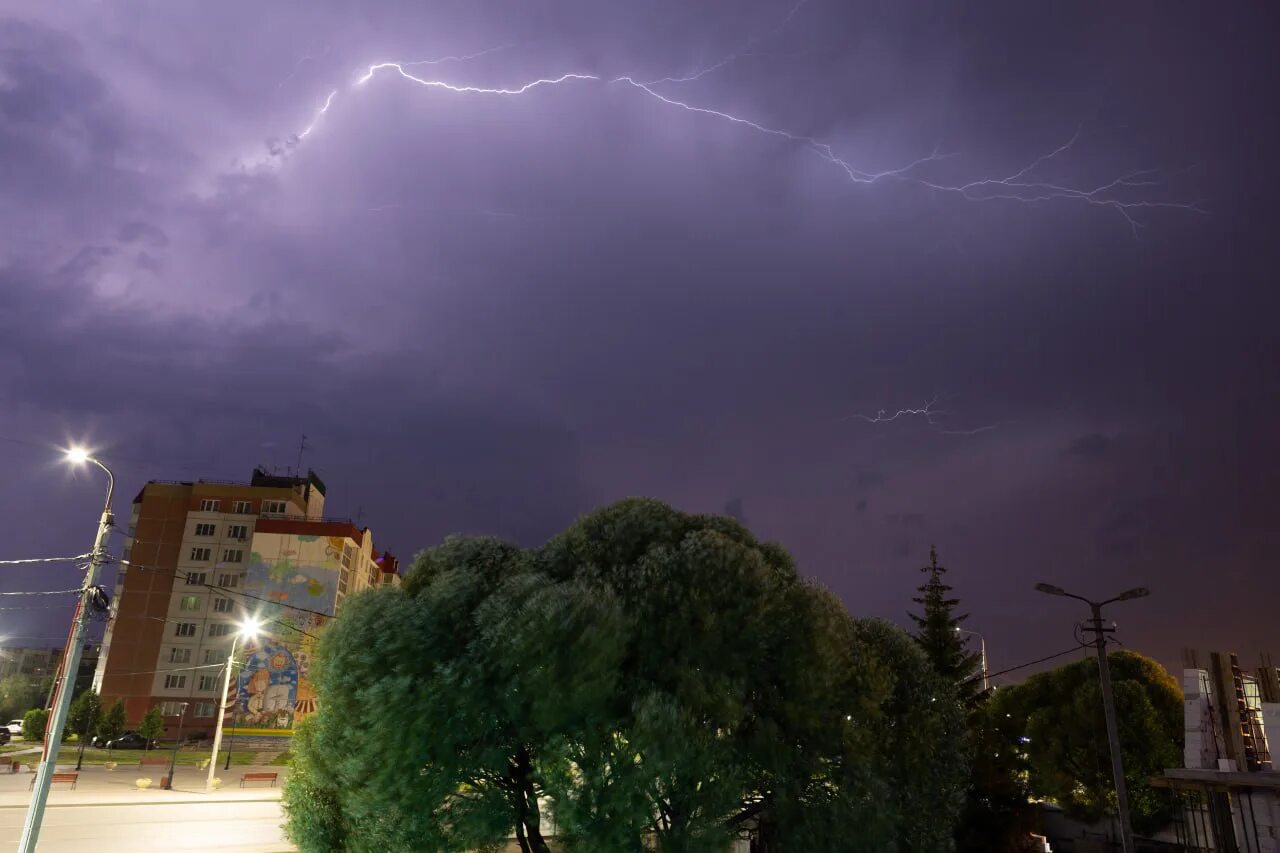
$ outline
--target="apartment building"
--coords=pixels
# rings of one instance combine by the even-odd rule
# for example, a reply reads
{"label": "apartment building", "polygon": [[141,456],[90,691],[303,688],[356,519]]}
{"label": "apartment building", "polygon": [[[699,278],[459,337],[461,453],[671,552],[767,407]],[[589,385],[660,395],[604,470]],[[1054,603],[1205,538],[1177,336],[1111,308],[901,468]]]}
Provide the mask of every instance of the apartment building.
{"label": "apartment building", "polygon": [[256,468],[247,483],[204,480],[189,482],[149,481],[133,502],[124,559],[115,587],[115,609],[104,638],[95,684],[107,703],[123,698],[131,724],[152,707],[159,707],[168,730],[207,731],[214,728],[225,664],[240,627],[250,617],[264,626],[258,637],[244,642],[231,725],[258,734],[288,734],[293,724],[315,710],[315,694],[307,677],[318,631],[337,614],[344,598],[369,587],[399,582],[395,557],[374,550],[372,531],[345,520],[324,517],[325,485],[312,471],[305,476],[278,476]]}

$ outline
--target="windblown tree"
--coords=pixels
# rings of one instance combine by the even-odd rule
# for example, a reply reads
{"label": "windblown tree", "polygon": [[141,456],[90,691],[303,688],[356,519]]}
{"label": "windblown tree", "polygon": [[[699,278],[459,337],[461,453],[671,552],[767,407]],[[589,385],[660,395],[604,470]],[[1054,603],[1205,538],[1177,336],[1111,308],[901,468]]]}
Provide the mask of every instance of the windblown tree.
{"label": "windblown tree", "polygon": [[733,519],[682,514],[656,501],[626,500],[586,516],[540,550],[529,553],[490,539],[454,539],[419,556],[401,589],[383,589],[351,598],[321,640],[316,670],[321,709],[295,735],[295,770],[285,791],[291,838],[304,850],[407,849],[440,851],[499,847],[514,833],[523,852],[545,851],[552,831],[560,849],[609,853],[723,851],[741,833],[755,833],[766,850],[916,850],[921,821],[949,826],[954,817],[955,757],[963,754],[963,739],[945,719],[960,708],[906,635],[886,626],[859,626],[831,595],[800,581],[785,551],[759,543]]}
{"label": "windblown tree", "polygon": [[968,618],[967,614],[957,615],[954,611],[960,600],[950,596],[952,587],[945,582],[946,567],[939,565],[936,547],[930,547],[930,564],[920,570],[930,576],[918,589],[921,594],[912,600],[924,608],[921,614],[909,614],[917,628],[915,639],[939,675],[956,686],[962,701],[972,707],[981,695],[981,653],[969,651],[966,637],[961,632],[962,623]]}
{"label": "windblown tree", "polygon": [[[1014,772],[1025,776],[1029,795],[1058,803],[1070,816],[1091,823],[1115,811],[1114,789],[1096,661],[1092,657],[1029,677],[1024,683],[999,690],[986,710],[998,738],[991,745],[994,751],[1018,757]],[[1123,760],[1134,829],[1141,833],[1157,831],[1170,821],[1174,804],[1169,792],[1151,787],[1147,781],[1181,762],[1183,723],[1182,694],[1176,681],[1157,662],[1134,652],[1118,651],[1109,654]]]}

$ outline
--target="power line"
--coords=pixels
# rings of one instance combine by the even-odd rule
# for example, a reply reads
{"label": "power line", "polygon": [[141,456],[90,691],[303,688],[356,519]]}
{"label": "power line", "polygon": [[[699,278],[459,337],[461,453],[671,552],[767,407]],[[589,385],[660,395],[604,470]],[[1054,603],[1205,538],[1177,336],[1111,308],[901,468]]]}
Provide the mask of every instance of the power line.
{"label": "power line", "polygon": [[[1079,647],[1073,647],[1073,648],[1030,661],[1005,669],[996,672],[986,673],[988,678],[1008,673],[1064,656],[1079,651]],[[961,684],[968,684],[981,679],[983,675],[979,675],[961,682]]]}
{"label": "power line", "polygon": [[11,565],[30,564],[60,562],[74,562],[88,559],[92,555],[88,554],[81,554],[81,555],[70,557],[58,557],[36,558],[9,560],[0,560],[0,565]]}
{"label": "power line", "polygon": [[0,596],[42,595],[51,595],[76,594],[83,592],[83,588],[75,588],[77,589],[46,591],[22,591],[0,592]]}

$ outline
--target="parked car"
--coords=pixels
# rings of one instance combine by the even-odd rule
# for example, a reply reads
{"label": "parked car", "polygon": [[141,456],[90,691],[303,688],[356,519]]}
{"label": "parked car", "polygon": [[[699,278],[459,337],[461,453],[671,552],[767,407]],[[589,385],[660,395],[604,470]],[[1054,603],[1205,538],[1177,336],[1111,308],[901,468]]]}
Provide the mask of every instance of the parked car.
{"label": "parked car", "polygon": [[21,735],[23,726],[23,721],[19,719],[9,721],[5,727],[11,736],[16,735]]}
{"label": "parked car", "polygon": [[117,738],[106,742],[105,747],[109,749],[140,749],[153,748],[157,745],[158,741],[154,739],[149,741],[141,735],[133,731],[129,731]]}

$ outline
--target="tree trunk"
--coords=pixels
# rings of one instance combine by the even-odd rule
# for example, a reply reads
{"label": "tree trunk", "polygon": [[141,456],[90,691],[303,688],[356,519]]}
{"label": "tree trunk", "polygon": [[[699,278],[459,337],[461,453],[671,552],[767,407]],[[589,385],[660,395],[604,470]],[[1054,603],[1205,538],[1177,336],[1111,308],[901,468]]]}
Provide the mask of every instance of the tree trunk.
{"label": "tree trunk", "polygon": [[518,814],[517,837],[520,838],[522,828],[524,837],[522,849],[526,853],[551,853],[540,831],[540,813],[537,800],[537,793],[533,784],[531,758],[527,749],[522,748],[518,751],[512,770],[512,776],[516,787],[517,809]]}
{"label": "tree trunk", "polygon": [[524,833],[523,823],[523,819],[517,819],[515,826],[516,837],[522,853],[531,853],[529,845]]}

